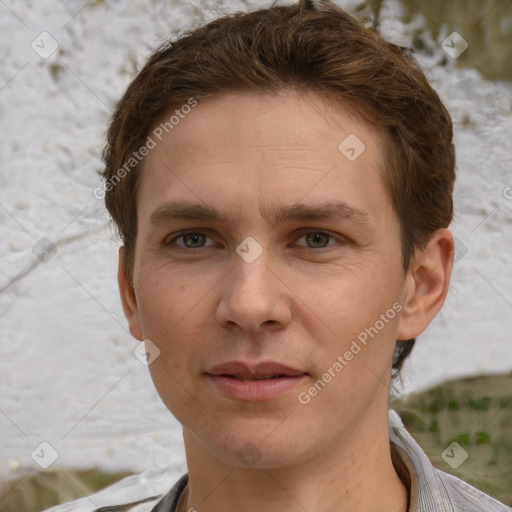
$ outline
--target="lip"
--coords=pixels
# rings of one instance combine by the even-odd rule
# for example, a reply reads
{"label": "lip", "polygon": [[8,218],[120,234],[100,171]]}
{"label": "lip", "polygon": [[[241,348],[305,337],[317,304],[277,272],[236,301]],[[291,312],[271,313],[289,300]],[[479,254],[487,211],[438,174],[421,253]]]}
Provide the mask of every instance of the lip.
{"label": "lip", "polygon": [[215,366],[206,372],[207,374],[215,376],[226,375],[245,380],[254,380],[276,375],[282,375],[288,377],[294,377],[305,374],[306,372],[275,362],[262,362],[255,365],[250,365],[240,362],[228,362]]}
{"label": "lip", "polygon": [[220,393],[230,399],[250,402],[271,400],[279,397],[289,392],[303,381],[309,375],[304,371],[275,362],[264,362],[254,365],[249,365],[239,362],[227,362],[213,367],[205,373],[208,378]]}

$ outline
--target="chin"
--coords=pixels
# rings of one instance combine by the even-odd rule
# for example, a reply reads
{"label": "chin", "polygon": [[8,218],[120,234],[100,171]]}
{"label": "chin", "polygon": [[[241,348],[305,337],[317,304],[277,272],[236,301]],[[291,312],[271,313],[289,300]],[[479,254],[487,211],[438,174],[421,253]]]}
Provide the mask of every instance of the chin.
{"label": "chin", "polygon": [[299,464],[307,460],[309,455],[314,449],[305,443],[305,439],[313,439],[306,432],[300,433],[300,426],[295,422],[294,429],[290,432],[290,424],[284,425],[287,420],[271,421],[259,421],[254,418],[250,420],[240,421],[235,425],[226,423],[226,429],[231,435],[215,436],[204,444],[209,444],[216,457],[220,458],[227,464],[241,468],[254,469],[277,469]]}

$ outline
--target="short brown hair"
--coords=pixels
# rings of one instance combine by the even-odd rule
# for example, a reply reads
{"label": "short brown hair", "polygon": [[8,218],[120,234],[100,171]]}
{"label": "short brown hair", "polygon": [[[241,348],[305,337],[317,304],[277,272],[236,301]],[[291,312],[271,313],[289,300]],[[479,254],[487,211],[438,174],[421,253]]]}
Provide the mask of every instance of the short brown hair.
{"label": "short brown hair", "polygon": [[[163,45],[152,55],[125,92],[114,113],[107,135],[107,145],[104,152],[105,204],[115,223],[126,250],[128,274],[132,274],[137,231],[136,200],[140,163],[135,160],[126,168],[126,164],[145,145],[151,131],[164,115],[193,101],[227,92],[254,92],[275,94],[283,90],[314,91],[331,97],[352,108],[382,134],[384,180],[400,223],[403,265],[407,271],[415,249],[424,247],[434,232],[449,225],[453,215],[452,195],[455,176],[455,154],[452,142],[453,132],[450,115],[413,58],[410,50],[386,41],[377,30],[366,26],[337,6],[327,1],[301,0],[297,5],[276,6],[247,13],[236,13],[213,21]],[[398,341],[393,368],[398,371],[415,340]]]}

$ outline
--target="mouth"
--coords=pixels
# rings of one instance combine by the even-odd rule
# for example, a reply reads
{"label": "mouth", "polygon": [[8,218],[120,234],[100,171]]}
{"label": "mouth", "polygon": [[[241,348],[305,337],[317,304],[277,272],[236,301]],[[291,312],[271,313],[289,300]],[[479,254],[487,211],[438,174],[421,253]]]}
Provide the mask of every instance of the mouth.
{"label": "mouth", "polygon": [[233,400],[246,401],[263,401],[275,399],[288,393],[308,376],[307,372],[274,362],[267,362],[253,365],[237,362],[231,362],[218,365],[208,370],[205,374],[222,395]]}
{"label": "mouth", "polygon": [[243,381],[256,381],[276,379],[281,378],[285,378],[296,377],[298,376],[291,376],[283,374],[273,374],[262,376],[243,376],[227,374],[220,374],[219,377],[223,377],[230,378]]}
{"label": "mouth", "polygon": [[215,366],[206,372],[210,376],[221,376],[233,378],[239,380],[265,380],[290,377],[296,377],[308,374],[302,370],[290,367],[277,362],[264,362],[253,365],[247,364],[240,362],[228,362]]}

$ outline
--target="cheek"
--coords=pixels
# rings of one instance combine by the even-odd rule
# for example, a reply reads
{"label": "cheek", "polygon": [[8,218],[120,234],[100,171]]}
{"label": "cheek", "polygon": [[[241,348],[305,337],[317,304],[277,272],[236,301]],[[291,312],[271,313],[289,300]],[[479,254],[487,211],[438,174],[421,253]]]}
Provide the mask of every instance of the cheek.
{"label": "cheek", "polygon": [[190,397],[191,377],[196,369],[191,367],[194,361],[194,354],[197,350],[197,342],[201,332],[199,319],[205,315],[204,306],[198,299],[193,287],[184,285],[179,279],[166,276],[160,272],[152,272],[145,275],[141,273],[139,283],[143,283],[137,290],[138,305],[144,337],[150,339],[160,350],[159,356],[148,367],[156,389],[162,401],[178,420],[185,423],[190,415],[189,409],[194,410],[194,404]]}
{"label": "cheek", "polygon": [[400,285],[403,281],[401,274],[389,268],[374,268],[359,272],[342,272],[326,280],[320,279],[310,291],[309,298],[301,314],[310,321],[305,326],[314,344],[316,353],[321,354],[321,368],[326,371],[334,365],[339,355],[342,357],[343,370],[334,373],[347,377],[336,379],[332,389],[339,387],[364,388],[373,382],[387,379],[387,374],[396,341],[400,303]]}
{"label": "cheek", "polygon": [[199,283],[182,273],[172,272],[168,269],[157,269],[153,267],[149,273],[141,272],[136,293],[140,318],[144,337],[149,339],[158,346],[161,353],[159,364],[153,369],[179,376],[193,373],[196,368],[192,366],[197,359],[193,353],[198,351],[198,345],[204,337],[204,332],[211,332],[214,315],[208,293],[212,286],[205,280]]}
{"label": "cheek", "polygon": [[166,331],[171,332],[174,327],[179,325],[180,319],[185,317],[194,307],[194,288],[186,285],[185,280],[178,275],[162,268],[153,267],[148,271],[143,268],[138,274],[135,289],[139,313],[145,336],[149,338],[153,336],[161,337]]}
{"label": "cheek", "polygon": [[400,296],[400,277],[389,268],[378,269],[375,265],[367,265],[366,268],[342,268],[328,274],[320,276],[313,281],[308,281],[308,286],[304,287],[297,282],[295,291],[298,297],[304,297],[304,303],[311,307],[310,317],[312,313],[327,326],[344,337],[355,332],[350,329],[365,328],[369,323],[373,324]]}

